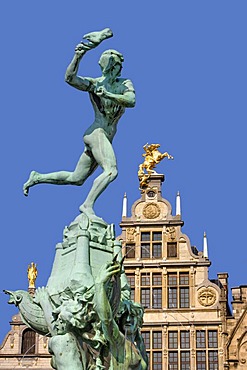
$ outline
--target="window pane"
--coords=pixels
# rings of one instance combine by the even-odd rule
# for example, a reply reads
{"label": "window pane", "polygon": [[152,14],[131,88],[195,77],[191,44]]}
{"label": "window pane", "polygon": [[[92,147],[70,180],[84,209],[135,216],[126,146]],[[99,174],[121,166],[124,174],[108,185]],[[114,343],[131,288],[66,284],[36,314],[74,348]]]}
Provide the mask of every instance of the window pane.
{"label": "window pane", "polygon": [[152,281],[153,285],[157,286],[158,285],[162,285],[162,275],[160,274],[153,274],[152,279]]}
{"label": "window pane", "polygon": [[152,239],[154,241],[162,241],[162,232],[153,232]]}
{"label": "window pane", "polygon": [[179,276],[179,284],[182,285],[189,285],[189,274],[187,273],[181,273]]}
{"label": "window pane", "polygon": [[141,245],[141,258],[150,258],[150,245],[148,244],[145,244]]}
{"label": "window pane", "polygon": [[130,299],[133,300],[134,300],[135,296],[135,275],[133,275],[127,274],[126,277],[127,275],[127,279],[129,284],[131,288],[131,294]]}
{"label": "window pane", "polygon": [[217,330],[209,330],[208,333],[208,347],[211,348],[217,348],[218,346],[217,334]]}
{"label": "window pane", "polygon": [[172,242],[168,242],[167,245],[167,256],[171,258],[173,257],[177,257],[177,243]]}
{"label": "window pane", "polygon": [[141,277],[141,285],[144,286],[150,286],[150,277],[149,273],[145,274],[146,275],[142,274]]}
{"label": "window pane", "polygon": [[168,357],[168,362],[169,370],[178,370],[178,353],[176,352],[169,352]]}
{"label": "window pane", "polygon": [[153,332],[153,348],[156,349],[161,349],[162,347],[162,332],[160,331],[158,332]]}
{"label": "window pane", "polygon": [[180,288],[180,307],[183,308],[188,308],[189,306],[189,288]]}
{"label": "window pane", "polygon": [[131,300],[134,301],[135,301],[135,289],[133,288],[131,288],[130,297]]}
{"label": "window pane", "polygon": [[178,348],[178,332],[176,331],[169,331],[168,334],[168,347],[169,349],[173,349]]}
{"label": "window pane", "polygon": [[[147,352],[148,362],[149,365],[150,363],[150,352]],[[147,368],[150,369],[150,367]]]}
{"label": "window pane", "polygon": [[146,349],[150,349],[150,332],[148,331],[144,331],[143,330],[142,335]]}
{"label": "window pane", "polygon": [[144,307],[145,308],[150,308],[150,289],[142,288],[141,291],[141,303]]}
{"label": "window pane", "polygon": [[160,242],[159,244],[153,244],[153,257],[156,258],[161,258],[162,254],[162,250]]}
{"label": "window pane", "polygon": [[206,370],[206,352],[204,351],[197,351],[196,356],[196,370]]}
{"label": "window pane", "polygon": [[177,308],[177,288],[168,288],[168,308]]}
{"label": "window pane", "polygon": [[153,370],[162,370],[162,352],[153,352]]}
{"label": "window pane", "polygon": [[209,370],[218,370],[218,352],[216,351],[209,351],[208,354],[208,358]]}
{"label": "window pane", "polygon": [[150,232],[142,232],[141,235],[141,241],[150,241]]}
{"label": "window pane", "polygon": [[126,275],[127,277],[128,282],[130,286],[131,287],[135,287],[135,275],[126,274],[128,275]]}
{"label": "window pane", "polygon": [[153,288],[152,292],[153,294],[153,308],[156,309],[162,308],[162,288]]}
{"label": "window pane", "polygon": [[170,349],[174,349],[178,348],[178,332],[173,331],[169,331],[168,334],[168,348]]}
{"label": "window pane", "polygon": [[126,251],[125,256],[125,258],[135,258],[135,245],[131,244],[130,245],[126,244],[125,251]]}
{"label": "window pane", "polygon": [[181,331],[180,334],[180,347],[183,348],[190,348],[190,332],[188,331]]}
{"label": "window pane", "polygon": [[200,330],[196,331],[196,347],[199,348],[206,348],[206,340],[205,331],[198,331]]}
{"label": "window pane", "polygon": [[181,360],[180,366],[181,370],[190,370],[190,352],[188,351],[182,351],[180,355],[180,362]]}
{"label": "window pane", "polygon": [[168,284],[169,286],[174,285],[172,286],[177,285],[177,274],[168,274]]}

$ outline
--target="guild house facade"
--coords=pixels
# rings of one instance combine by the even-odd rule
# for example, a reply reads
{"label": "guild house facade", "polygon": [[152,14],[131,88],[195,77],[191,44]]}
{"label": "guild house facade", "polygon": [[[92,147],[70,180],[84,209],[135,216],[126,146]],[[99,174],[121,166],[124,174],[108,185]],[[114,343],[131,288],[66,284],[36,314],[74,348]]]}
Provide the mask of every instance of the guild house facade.
{"label": "guild house facade", "polygon": [[[122,239],[125,269],[131,289],[132,299],[140,303],[145,307],[144,322],[142,332],[149,358],[149,368],[153,370],[206,370],[247,369],[247,286],[232,287],[232,294],[233,300],[230,308],[228,301],[228,273],[220,273],[213,281],[208,278],[208,269],[211,263],[208,257],[207,239],[205,234],[201,252],[191,245],[188,236],[182,233],[183,222],[181,218],[180,197],[178,193],[176,200],[176,209],[174,213],[168,200],[162,198],[162,186],[164,179],[164,175],[155,173],[148,179],[148,185],[141,193],[141,198],[133,204],[130,217],[127,213],[127,196],[123,201],[123,214],[121,224],[122,232],[118,239]],[[0,347],[0,370],[28,368],[37,370],[50,369],[50,357],[47,347],[49,338],[40,336],[25,326],[17,313],[10,322],[11,328]]]}

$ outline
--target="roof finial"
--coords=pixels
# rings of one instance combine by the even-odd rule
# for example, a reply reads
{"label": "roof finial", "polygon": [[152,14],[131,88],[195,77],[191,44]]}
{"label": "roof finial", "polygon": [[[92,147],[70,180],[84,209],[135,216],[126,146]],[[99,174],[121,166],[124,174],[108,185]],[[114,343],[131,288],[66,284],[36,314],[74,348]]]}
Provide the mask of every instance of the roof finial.
{"label": "roof finial", "polygon": [[27,275],[28,273],[29,287],[27,288],[35,289],[35,283],[37,276],[38,272],[37,269],[37,265],[33,262],[30,263],[32,264],[28,266]]}
{"label": "roof finial", "polygon": [[203,256],[206,258],[208,258],[208,249],[207,238],[206,233],[204,230],[203,245]]}
{"label": "roof finial", "polygon": [[178,190],[176,198],[176,215],[180,215],[181,217],[181,202],[180,193]]}
{"label": "roof finial", "polygon": [[127,217],[127,198],[126,191],[123,198],[122,216],[123,217]]}

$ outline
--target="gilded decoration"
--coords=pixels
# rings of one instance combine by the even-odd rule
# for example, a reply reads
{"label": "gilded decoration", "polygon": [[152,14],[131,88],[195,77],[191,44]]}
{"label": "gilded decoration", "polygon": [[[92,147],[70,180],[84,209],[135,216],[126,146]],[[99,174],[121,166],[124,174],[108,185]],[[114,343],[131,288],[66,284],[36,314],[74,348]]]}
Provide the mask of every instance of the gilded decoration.
{"label": "gilded decoration", "polygon": [[159,207],[156,203],[150,203],[146,205],[145,206],[143,209],[143,216],[148,219],[153,219],[159,217],[161,211]]}
{"label": "gilded decoration", "polygon": [[37,265],[33,262],[30,263],[32,264],[28,266],[27,275],[28,273],[29,288],[35,288],[35,284],[38,272],[37,269]]}
{"label": "gilded decoration", "polygon": [[212,306],[216,301],[216,293],[214,289],[209,287],[205,288],[203,288],[199,290],[198,295],[198,301],[201,305],[206,307],[208,306]]}
{"label": "gilded decoration", "polygon": [[154,169],[158,163],[159,163],[166,157],[169,159],[173,159],[173,156],[172,156],[166,152],[165,153],[161,153],[158,149],[160,146],[160,144],[152,144],[148,145],[148,143],[143,146],[145,153],[141,155],[145,158],[143,163],[139,165],[138,176],[140,183],[140,189],[142,190],[148,187],[148,181],[151,175],[157,173]]}

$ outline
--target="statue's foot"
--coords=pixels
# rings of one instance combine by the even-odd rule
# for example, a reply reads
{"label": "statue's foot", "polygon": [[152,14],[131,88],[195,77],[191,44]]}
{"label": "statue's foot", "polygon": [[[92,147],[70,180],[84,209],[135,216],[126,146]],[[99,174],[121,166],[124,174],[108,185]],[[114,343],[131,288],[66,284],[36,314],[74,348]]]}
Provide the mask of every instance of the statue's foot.
{"label": "statue's foot", "polygon": [[80,212],[86,215],[90,221],[94,221],[102,223],[102,222],[105,223],[105,221],[101,218],[95,215],[94,211],[93,211],[92,207],[88,207],[84,204],[82,204],[79,208]]}
{"label": "statue's foot", "polygon": [[33,186],[39,182],[38,179],[39,173],[35,171],[32,171],[30,174],[30,176],[28,180],[24,185],[23,188],[23,192],[25,196],[28,196],[29,190],[29,188]]}
{"label": "statue's foot", "polygon": [[80,212],[84,214],[90,218],[94,216],[95,216],[95,214],[92,208],[93,207],[88,207],[84,204],[82,204],[79,208]]}

